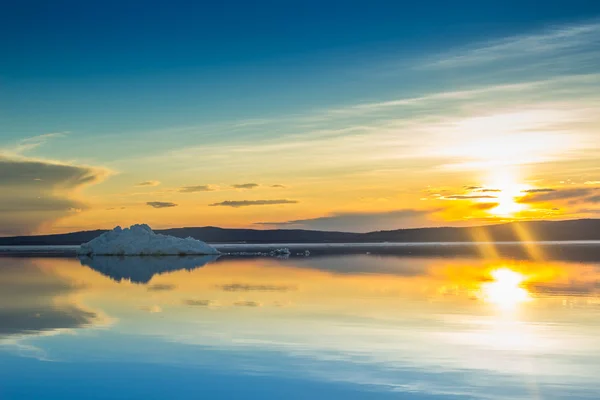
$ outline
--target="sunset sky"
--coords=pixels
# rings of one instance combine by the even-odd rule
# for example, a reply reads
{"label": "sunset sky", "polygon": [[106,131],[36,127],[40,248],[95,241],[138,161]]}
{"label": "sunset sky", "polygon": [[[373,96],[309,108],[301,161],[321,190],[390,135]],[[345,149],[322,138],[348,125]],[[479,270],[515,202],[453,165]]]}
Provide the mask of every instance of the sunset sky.
{"label": "sunset sky", "polygon": [[196,2],[143,2],[28,1],[6,4],[0,17],[0,235],[65,232],[144,222],[155,228],[214,225],[223,227],[290,228],[360,231],[446,225],[475,225],[521,219],[600,218],[600,1],[461,1],[457,8],[444,1],[290,1],[262,1]]}

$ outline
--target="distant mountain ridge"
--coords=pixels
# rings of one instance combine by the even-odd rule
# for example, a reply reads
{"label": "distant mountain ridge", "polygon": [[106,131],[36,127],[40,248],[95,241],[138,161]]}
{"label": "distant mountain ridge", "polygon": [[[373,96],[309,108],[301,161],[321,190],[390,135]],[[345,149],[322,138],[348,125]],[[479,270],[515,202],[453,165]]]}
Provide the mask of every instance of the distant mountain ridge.
{"label": "distant mountain ridge", "polygon": [[[261,230],[249,229],[230,229],[214,227],[190,227],[155,230],[159,233],[180,237],[191,237],[211,243],[367,243],[390,242],[450,242],[503,241],[555,241],[600,240],[600,219],[578,219],[580,220],[514,222],[502,224],[472,227],[442,227],[403,229],[362,233],[322,231],[294,229]],[[28,236],[0,237],[0,245],[77,245],[89,241],[107,231],[105,230],[96,230],[61,234]]]}

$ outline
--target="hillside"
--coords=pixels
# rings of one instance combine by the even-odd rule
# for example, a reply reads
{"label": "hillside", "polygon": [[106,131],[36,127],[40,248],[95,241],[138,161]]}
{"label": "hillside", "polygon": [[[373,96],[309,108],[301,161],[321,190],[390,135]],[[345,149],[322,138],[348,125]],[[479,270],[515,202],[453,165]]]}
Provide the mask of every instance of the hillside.
{"label": "hillside", "polygon": [[[192,237],[211,243],[346,243],[405,242],[462,242],[485,241],[524,241],[528,240],[553,241],[600,240],[600,219],[582,219],[582,220],[518,222],[496,225],[459,228],[446,227],[411,229],[403,229],[365,233],[336,232],[304,230],[274,230],[228,229],[213,227],[190,227],[159,230],[155,232],[180,237]],[[0,238],[0,245],[78,245],[101,235],[106,230],[95,230],[51,235],[4,237]]]}

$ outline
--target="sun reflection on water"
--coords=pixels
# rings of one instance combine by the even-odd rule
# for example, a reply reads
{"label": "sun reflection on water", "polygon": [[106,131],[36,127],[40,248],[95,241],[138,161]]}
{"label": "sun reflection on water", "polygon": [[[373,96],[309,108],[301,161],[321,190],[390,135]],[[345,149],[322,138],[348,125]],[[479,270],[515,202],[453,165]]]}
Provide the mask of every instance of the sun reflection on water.
{"label": "sun reflection on water", "polygon": [[493,280],[482,285],[482,289],[483,297],[486,301],[495,305],[502,309],[509,310],[513,309],[519,304],[530,300],[531,298],[527,290],[521,286],[526,278],[523,274],[512,270],[508,268],[500,268],[489,272]]}

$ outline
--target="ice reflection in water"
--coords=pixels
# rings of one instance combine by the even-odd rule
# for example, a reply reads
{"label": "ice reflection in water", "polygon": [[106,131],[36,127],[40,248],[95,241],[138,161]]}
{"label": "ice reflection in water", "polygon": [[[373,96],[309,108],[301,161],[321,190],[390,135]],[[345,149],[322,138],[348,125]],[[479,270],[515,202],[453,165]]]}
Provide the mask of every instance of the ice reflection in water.
{"label": "ice reflection in water", "polygon": [[[220,397],[293,397],[418,398],[594,398],[600,388],[593,373],[600,362],[599,324],[600,266],[595,262],[543,261],[365,254],[281,259],[266,258],[170,259],[141,258],[79,261],[65,258],[0,258],[1,394],[8,398],[90,398],[98,378],[124,398],[173,396],[179,398]],[[116,379],[134,371],[144,371],[150,391],[138,381]],[[73,388],[67,370],[72,365],[81,381]],[[59,361],[50,368],[37,359]],[[245,392],[234,392],[235,385],[245,385]]]}

